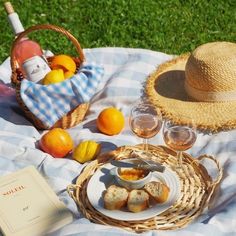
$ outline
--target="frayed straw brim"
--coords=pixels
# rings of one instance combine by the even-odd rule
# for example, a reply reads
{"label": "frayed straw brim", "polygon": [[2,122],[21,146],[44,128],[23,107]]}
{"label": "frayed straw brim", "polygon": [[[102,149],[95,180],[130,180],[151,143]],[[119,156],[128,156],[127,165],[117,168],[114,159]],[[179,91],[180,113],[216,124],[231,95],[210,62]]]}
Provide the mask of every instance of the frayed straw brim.
{"label": "frayed straw brim", "polygon": [[236,128],[236,101],[222,102],[205,102],[195,101],[188,96],[184,88],[185,72],[185,65],[190,54],[184,54],[159,66],[149,77],[146,84],[146,92],[150,102],[161,109],[164,118],[169,119],[178,124],[183,124],[189,122],[184,119],[185,116],[193,119],[198,129],[215,133],[224,130],[230,130]]}

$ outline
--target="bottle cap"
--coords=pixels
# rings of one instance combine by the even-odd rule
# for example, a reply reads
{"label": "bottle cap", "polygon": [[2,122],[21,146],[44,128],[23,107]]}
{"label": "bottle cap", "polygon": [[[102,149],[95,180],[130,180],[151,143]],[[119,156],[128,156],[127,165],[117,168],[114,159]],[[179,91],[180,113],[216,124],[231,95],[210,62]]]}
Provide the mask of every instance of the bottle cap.
{"label": "bottle cap", "polygon": [[13,7],[11,3],[12,2],[5,2],[4,5],[7,13],[10,14],[11,14],[15,12]]}
{"label": "bottle cap", "polygon": [[17,13],[15,12],[13,7],[11,3],[12,2],[5,2],[4,4],[7,14],[8,12],[8,17],[9,23],[10,23],[12,27],[14,32],[16,35],[22,32],[23,31],[24,31],[23,25],[22,24]]}

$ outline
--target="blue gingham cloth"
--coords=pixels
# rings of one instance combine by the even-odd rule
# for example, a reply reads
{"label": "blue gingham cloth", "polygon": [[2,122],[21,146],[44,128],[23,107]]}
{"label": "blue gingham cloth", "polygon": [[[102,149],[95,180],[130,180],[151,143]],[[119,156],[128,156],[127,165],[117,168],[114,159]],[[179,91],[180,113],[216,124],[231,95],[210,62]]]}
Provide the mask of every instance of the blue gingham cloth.
{"label": "blue gingham cloth", "polygon": [[[73,222],[55,232],[48,234],[52,236],[122,236],[126,235],[135,236],[229,236],[236,236],[236,230],[236,130],[210,135],[198,134],[197,140],[193,147],[187,151],[190,155],[197,156],[203,154],[214,155],[224,168],[224,175],[215,197],[211,202],[210,209],[206,211],[185,228],[170,231],[166,230],[152,230],[138,234],[108,225],[96,224],[88,220],[77,207],[73,200],[65,190],[68,185],[75,182],[77,177],[85,166],[68,158],[54,158],[38,149],[36,143],[46,131],[38,131],[23,115],[15,98],[15,94],[9,95],[0,93],[0,176],[13,172],[29,165],[34,165],[46,179],[59,198],[74,214]],[[88,62],[93,61],[104,67],[104,72],[95,94],[90,100],[90,108],[83,122],[68,130],[76,146],[80,141],[91,139],[100,143],[102,148],[101,153],[125,145],[135,145],[143,141],[133,134],[129,126],[128,117],[132,104],[142,95],[145,82],[148,76],[157,66],[174,57],[163,53],[144,49],[114,48],[102,48],[84,49],[85,57]],[[119,135],[109,136],[100,133],[96,128],[96,119],[101,110],[109,106],[113,106],[121,110],[126,118],[125,127]],[[9,87],[11,72],[10,62],[8,58],[0,67],[0,81]],[[149,140],[150,144],[157,145],[164,144],[161,130],[155,137]],[[206,169],[213,167],[211,161]]]}
{"label": "blue gingham cloth", "polygon": [[99,66],[94,63],[88,64],[83,64],[79,70],[77,74],[68,79],[67,79],[60,83],[45,85],[38,84],[25,79],[22,82],[20,91],[22,99],[30,111],[48,127],[52,127],[55,122],[72,110],[80,104],[86,102],[88,102],[95,93],[100,81],[104,71],[103,67]]}

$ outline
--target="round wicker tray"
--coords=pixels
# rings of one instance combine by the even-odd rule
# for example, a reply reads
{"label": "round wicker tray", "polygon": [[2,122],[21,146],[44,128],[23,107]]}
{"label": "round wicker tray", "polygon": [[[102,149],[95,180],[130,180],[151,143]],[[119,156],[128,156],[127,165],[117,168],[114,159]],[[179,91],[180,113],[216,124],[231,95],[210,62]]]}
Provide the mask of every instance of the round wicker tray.
{"label": "round wicker tray", "polygon": [[[122,228],[129,231],[133,231],[139,233],[151,230],[173,230],[186,226],[201,214],[208,205],[211,198],[222,177],[223,172],[217,160],[213,156],[204,155],[197,158],[192,157],[186,153],[183,154],[183,169],[175,168],[177,164],[176,152],[164,146],[155,146],[149,145],[150,159],[162,163],[172,169],[179,177],[181,185],[181,193],[179,198],[174,205],[162,213],[153,217],[144,220],[128,221],[122,221],[108,217],[97,211],[90,203],[87,196],[87,185],[91,177],[96,171],[99,168],[112,159],[120,160],[121,159],[130,158],[131,153],[134,151],[140,151],[143,145],[138,145],[136,146],[124,146],[110,152],[105,153],[95,160],[89,163],[78,177],[76,183],[68,186],[67,191],[76,203],[79,209],[84,215],[88,219],[93,222]],[[215,165],[217,173],[217,177],[214,179],[209,175],[207,170],[200,162],[204,159],[210,159]]]}

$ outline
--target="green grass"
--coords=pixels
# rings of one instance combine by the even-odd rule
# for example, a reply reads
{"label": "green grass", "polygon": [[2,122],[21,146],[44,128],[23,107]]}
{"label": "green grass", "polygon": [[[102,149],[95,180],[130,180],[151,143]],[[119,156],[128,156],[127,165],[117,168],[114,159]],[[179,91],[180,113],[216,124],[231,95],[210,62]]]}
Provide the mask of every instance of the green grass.
{"label": "green grass", "polygon": [[[180,54],[192,50],[199,45],[211,41],[228,41],[235,42],[236,36],[236,0],[140,0],[62,0],[51,0],[46,1],[40,0],[36,1],[30,0],[13,0],[11,1],[18,13],[25,28],[33,25],[46,23],[53,24],[60,26],[71,32],[79,41],[83,48],[106,47],[123,47],[142,48],[165,52],[171,54]],[[43,47],[51,50],[56,53],[66,53],[75,54],[75,50],[71,44],[64,36],[52,31],[39,31],[31,34],[31,37],[38,40]],[[4,1],[1,0],[0,11],[0,23],[1,27],[0,38],[0,63],[8,56],[14,37],[7,21],[7,17],[3,5]]]}

